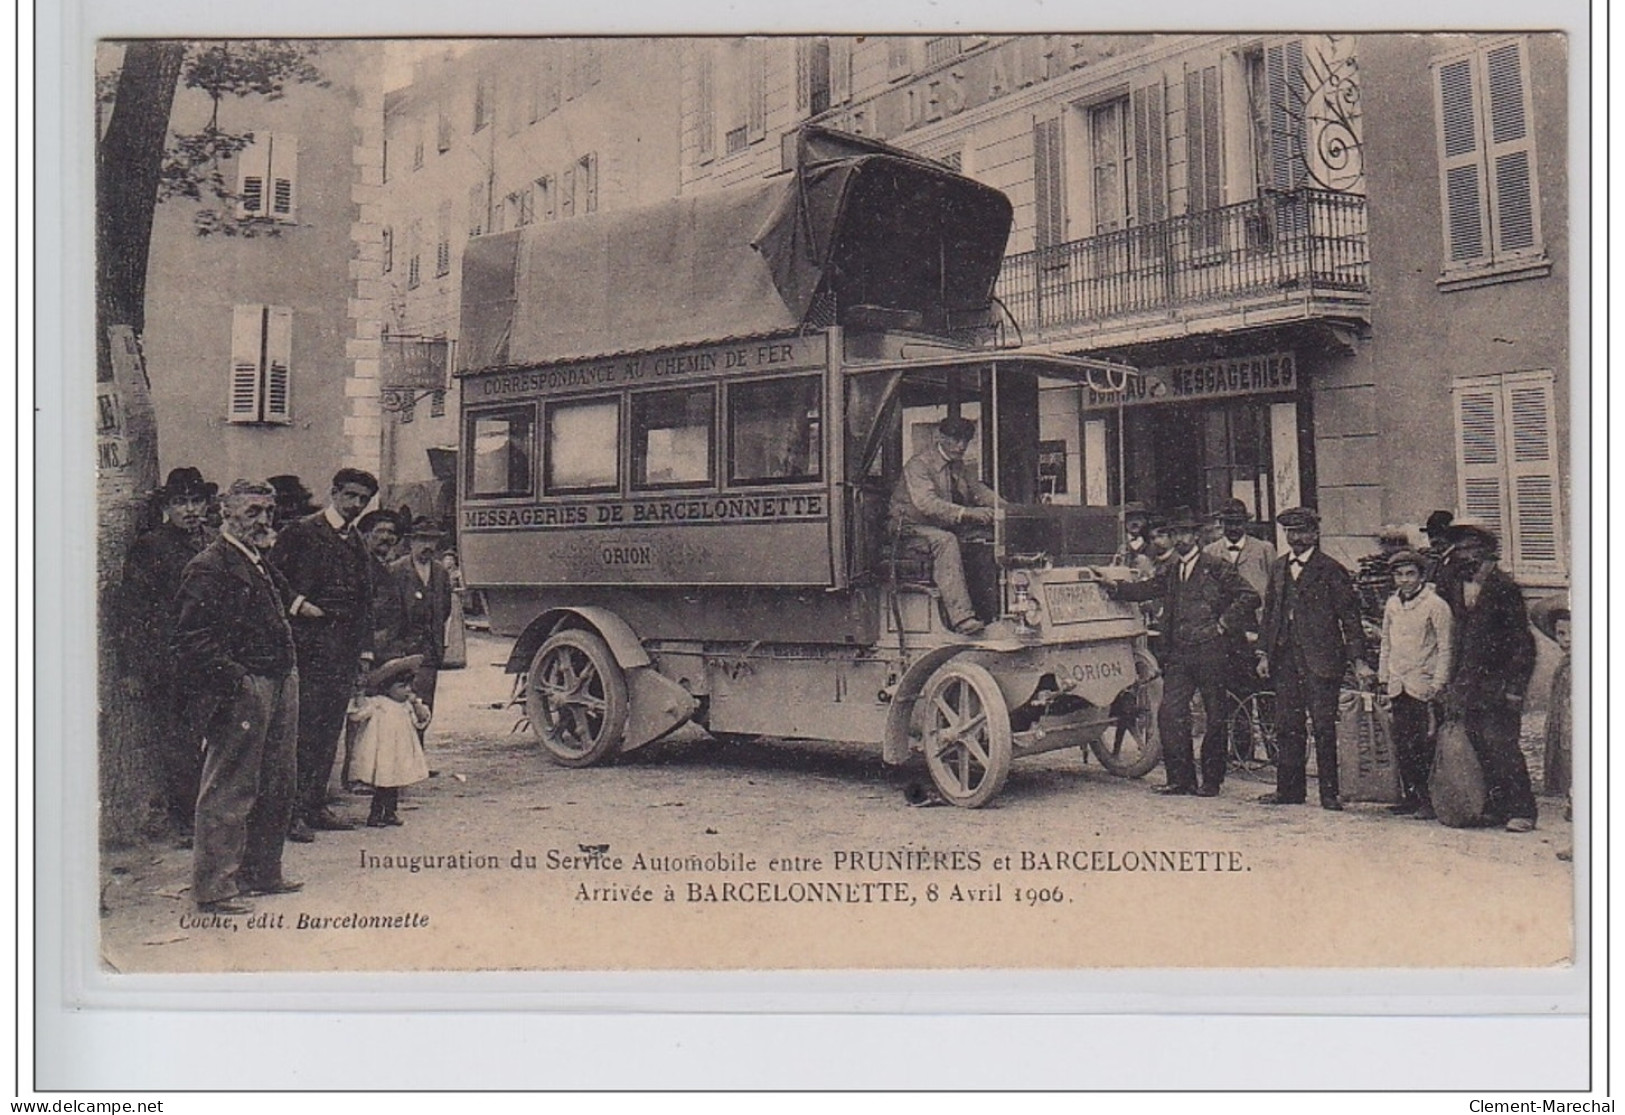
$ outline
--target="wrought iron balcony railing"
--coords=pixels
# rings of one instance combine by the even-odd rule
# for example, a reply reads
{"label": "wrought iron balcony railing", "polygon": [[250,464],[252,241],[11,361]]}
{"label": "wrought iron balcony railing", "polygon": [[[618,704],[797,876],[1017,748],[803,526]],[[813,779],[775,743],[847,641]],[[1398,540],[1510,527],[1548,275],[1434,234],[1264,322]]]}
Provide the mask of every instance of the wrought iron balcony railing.
{"label": "wrought iron balcony railing", "polygon": [[1005,257],[996,291],[1024,331],[1060,327],[1205,302],[1253,303],[1272,300],[1285,302],[1315,297],[1356,298],[1369,292],[1369,263],[1365,197],[1308,189],[1270,193],[1257,199]]}

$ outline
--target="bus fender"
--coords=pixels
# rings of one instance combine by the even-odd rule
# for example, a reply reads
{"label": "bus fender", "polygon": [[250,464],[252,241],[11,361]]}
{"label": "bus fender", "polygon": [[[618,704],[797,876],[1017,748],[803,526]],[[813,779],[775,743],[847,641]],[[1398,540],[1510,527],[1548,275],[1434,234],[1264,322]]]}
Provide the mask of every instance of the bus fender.
{"label": "bus fender", "polygon": [[595,606],[550,608],[530,623],[514,644],[505,668],[508,673],[522,673],[529,669],[531,661],[544,642],[556,631],[567,628],[582,628],[592,630],[602,637],[619,665],[627,672],[651,665],[651,660],[631,627],[614,612]]}
{"label": "bus fender", "polygon": [[911,749],[909,730],[916,701],[927,679],[944,663],[964,651],[974,649],[973,643],[945,645],[934,649],[912,662],[907,668],[892,699],[887,714],[883,744],[883,763],[893,766],[902,765],[908,761]]}

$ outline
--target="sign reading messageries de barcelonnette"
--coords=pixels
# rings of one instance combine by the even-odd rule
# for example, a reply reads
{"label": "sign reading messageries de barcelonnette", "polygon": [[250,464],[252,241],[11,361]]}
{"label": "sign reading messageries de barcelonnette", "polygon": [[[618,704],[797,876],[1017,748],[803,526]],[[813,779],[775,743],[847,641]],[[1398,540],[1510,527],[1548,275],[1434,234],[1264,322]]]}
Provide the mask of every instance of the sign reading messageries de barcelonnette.
{"label": "sign reading messageries de barcelonnette", "polygon": [[[1299,385],[1294,353],[1281,352],[1144,369],[1145,377],[1132,377],[1121,394],[1121,402],[1127,405],[1182,402],[1211,398],[1296,391]],[[1085,408],[1111,408],[1118,405],[1120,396],[1085,388]]]}

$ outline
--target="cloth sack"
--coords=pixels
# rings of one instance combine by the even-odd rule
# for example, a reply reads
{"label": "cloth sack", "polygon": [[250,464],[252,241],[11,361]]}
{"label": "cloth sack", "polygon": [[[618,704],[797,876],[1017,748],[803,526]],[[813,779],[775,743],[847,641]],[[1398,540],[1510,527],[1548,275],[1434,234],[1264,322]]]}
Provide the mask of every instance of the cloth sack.
{"label": "cloth sack", "polygon": [[1345,689],[1340,693],[1337,741],[1339,790],[1342,798],[1349,801],[1396,803],[1402,799],[1400,772],[1393,743],[1390,706],[1373,692]]}
{"label": "cloth sack", "polygon": [[1452,717],[1442,724],[1438,733],[1434,762],[1429,781],[1429,791],[1433,807],[1440,822],[1449,827],[1470,827],[1482,821],[1488,798],[1485,777],[1462,720]]}

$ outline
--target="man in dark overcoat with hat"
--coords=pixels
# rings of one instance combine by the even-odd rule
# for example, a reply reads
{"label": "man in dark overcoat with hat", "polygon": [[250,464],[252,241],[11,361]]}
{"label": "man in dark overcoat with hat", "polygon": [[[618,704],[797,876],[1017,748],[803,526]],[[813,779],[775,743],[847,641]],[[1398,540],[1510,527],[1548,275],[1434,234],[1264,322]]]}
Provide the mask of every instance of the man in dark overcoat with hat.
{"label": "man in dark overcoat with hat", "polygon": [[327,787],[343,730],[348,703],[357,688],[360,668],[369,668],[373,657],[372,580],[370,560],[355,522],[378,491],[378,481],[370,472],[346,467],[334,475],[328,508],[292,522],[280,533],[270,558],[286,578],[294,595],[288,608],[298,649],[301,691],[299,737],[298,805],[289,838],[308,843],[312,830],[345,831],[354,827],[327,807]]}
{"label": "man in dark overcoat with hat", "polygon": [[[1229,756],[1223,697],[1234,637],[1253,623],[1259,599],[1231,563],[1197,548],[1199,523],[1189,509],[1180,508],[1168,518],[1174,544],[1169,557],[1149,580],[1130,582],[1102,582],[1107,593],[1115,599],[1131,601],[1161,600],[1164,605],[1162,644],[1165,687],[1158,714],[1167,782],[1160,792],[1175,795],[1217,796]],[[1209,720],[1202,744],[1200,782],[1193,753],[1190,701],[1200,691]]]}
{"label": "man in dark overcoat with hat", "polygon": [[1336,728],[1340,681],[1351,664],[1361,682],[1374,678],[1374,671],[1363,659],[1366,647],[1357,594],[1349,571],[1319,547],[1319,515],[1312,508],[1300,507],[1281,512],[1276,519],[1286,532],[1289,551],[1273,564],[1266,593],[1257,651],[1259,675],[1270,678],[1276,690],[1277,790],[1260,798],[1267,805],[1303,804],[1307,793],[1306,714],[1314,730],[1321,807],[1331,810],[1342,810],[1338,779]]}
{"label": "man in dark overcoat with hat", "polygon": [[196,804],[192,896],[200,911],[229,915],[249,912],[248,895],[293,893],[301,887],[281,874],[284,840],[293,808],[299,696],[295,646],[287,614],[291,594],[286,582],[264,557],[273,540],[274,492],[268,485],[237,481],[224,497],[222,535],[186,566],[181,582],[173,642],[180,679],[197,696],[191,707],[205,746],[200,789]]}
{"label": "man in dark overcoat with hat", "polygon": [[401,610],[401,639],[390,648],[391,657],[422,655],[422,661],[414,671],[413,689],[426,705],[433,709],[438,672],[445,655],[445,632],[451,609],[452,589],[449,573],[438,559],[438,549],[447,533],[426,516],[415,516],[408,530],[409,553],[391,565],[395,594]]}
{"label": "man in dark overcoat with hat", "polygon": [[164,805],[174,831],[184,839],[191,836],[202,761],[199,739],[186,712],[187,688],[178,682],[170,639],[177,612],[177,595],[185,567],[208,543],[205,524],[210,502],[219,490],[193,466],[175,467],[156,494],[162,508],[162,522],[133,541],[125,560],[121,633],[125,646],[124,661],[130,665],[139,688],[138,699],[145,704],[158,735],[164,769]]}
{"label": "man in dark overcoat with hat", "polygon": [[1499,537],[1484,524],[1463,520],[1451,524],[1445,537],[1445,595],[1456,620],[1456,652],[1451,675],[1444,692],[1445,716],[1460,716],[1485,774],[1487,794],[1486,818],[1517,834],[1534,830],[1538,811],[1520,738],[1524,702],[1535,665],[1536,646],[1521,588],[1498,566]]}

